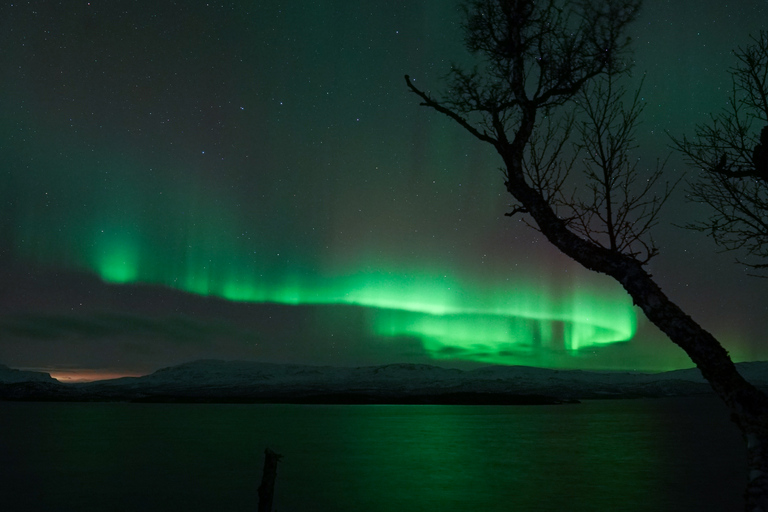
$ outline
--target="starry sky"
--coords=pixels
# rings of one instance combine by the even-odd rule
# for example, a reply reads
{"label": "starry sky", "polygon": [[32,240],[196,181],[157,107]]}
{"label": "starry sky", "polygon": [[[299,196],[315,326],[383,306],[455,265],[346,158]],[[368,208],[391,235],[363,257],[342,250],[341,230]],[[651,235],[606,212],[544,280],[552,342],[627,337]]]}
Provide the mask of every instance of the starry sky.
{"label": "starry sky", "polygon": [[[421,107],[402,79],[407,72],[421,88],[437,92],[452,62],[471,62],[462,46],[459,1],[442,0],[398,2],[171,1],[7,2],[0,6],[0,109],[0,177],[0,362],[12,367],[42,369],[65,379],[137,374],[202,357],[314,364],[353,365],[413,362],[462,367],[484,364],[520,364],[564,368],[661,370],[691,366],[685,355],[645,320],[623,291],[609,279],[581,269],[557,253],[519,218],[504,217],[510,207],[496,155],[441,115]],[[647,0],[638,21],[630,28],[634,51],[633,84],[646,75],[641,97],[646,107],[636,137],[641,168],[650,169],[668,156],[668,180],[695,176],[670,149],[670,135],[686,135],[724,105],[730,91],[731,50],[762,28],[768,12],[766,1]],[[768,295],[763,280],[752,278],[701,234],[675,227],[707,215],[699,206],[686,202],[684,184],[674,194],[654,235],[662,253],[649,266],[666,293],[722,340],[736,360],[767,359]]]}

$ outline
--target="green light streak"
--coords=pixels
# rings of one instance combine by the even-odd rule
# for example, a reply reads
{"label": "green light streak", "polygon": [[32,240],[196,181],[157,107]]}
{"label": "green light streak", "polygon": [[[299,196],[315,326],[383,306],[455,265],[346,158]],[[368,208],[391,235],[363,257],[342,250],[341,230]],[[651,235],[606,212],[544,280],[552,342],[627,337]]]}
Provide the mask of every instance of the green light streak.
{"label": "green light streak", "polygon": [[582,284],[572,286],[570,290],[558,290],[544,279],[528,276],[503,287],[475,286],[445,273],[377,271],[366,270],[350,275],[324,275],[307,271],[257,272],[257,268],[270,266],[255,260],[222,265],[221,261],[231,261],[226,250],[236,253],[236,247],[209,247],[202,244],[187,244],[181,266],[171,263],[178,260],[175,253],[153,252],[142,245],[141,238],[133,230],[112,228],[100,231],[90,244],[84,267],[100,276],[105,282],[117,284],[134,283],[159,284],[199,295],[220,297],[231,301],[244,302],[315,305],[345,304],[370,308],[369,334],[384,337],[414,337],[419,339],[432,358],[473,360],[497,364],[525,362],[526,357],[554,351],[576,354],[583,350],[630,340],[636,332],[636,319],[629,297],[617,290],[607,292]]}
{"label": "green light streak", "polygon": [[274,249],[286,245],[277,234],[265,239],[247,233],[240,220],[223,201],[200,191],[178,189],[168,193],[162,207],[144,202],[142,194],[131,189],[130,182],[120,182],[92,208],[74,209],[66,215],[34,204],[21,212],[14,243],[16,255],[47,264],[74,268],[96,274],[105,282],[115,284],[142,283],[160,285],[200,295],[224,298],[230,301],[295,305],[348,305],[368,308],[365,337],[417,338],[431,358],[472,360],[503,364],[524,364],[534,358],[545,365],[549,353],[576,354],[608,344],[627,341],[635,335],[637,320],[629,297],[617,287],[591,277],[587,283],[567,282],[549,277],[544,270],[527,270],[500,283],[490,283],[433,266],[417,268],[389,260],[379,261],[372,257],[336,268],[312,254],[313,246]]}
{"label": "green light streak", "polygon": [[[158,283],[196,294],[215,296],[238,302],[248,302],[315,305],[344,304],[371,308],[370,334],[386,337],[414,337],[421,340],[426,351],[435,359],[464,359],[495,363],[519,362],[528,356],[542,352],[561,351],[575,354],[582,350],[630,340],[636,332],[636,318],[628,297],[616,292],[606,293],[579,284],[567,292],[554,293],[544,282],[516,282],[510,289],[473,287],[445,274],[399,274],[392,272],[361,272],[353,275],[321,277],[292,273],[268,279],[250,269],[222,274],[212,264],[200,262],[196,267],[189,267],[183,279],[165,280]],[[126,244],[130,236],[112,242],[96,270],[105,282],[154,282],[142,271],[136,249]]]}
{"label": "green light streak", "polygon": [[136,243],[130,235],[115,236],[105,235],[100,238],[94,249],[94,265],[97,272],[104,281],[118,284],[136,282],[139,278],[139,256]]}

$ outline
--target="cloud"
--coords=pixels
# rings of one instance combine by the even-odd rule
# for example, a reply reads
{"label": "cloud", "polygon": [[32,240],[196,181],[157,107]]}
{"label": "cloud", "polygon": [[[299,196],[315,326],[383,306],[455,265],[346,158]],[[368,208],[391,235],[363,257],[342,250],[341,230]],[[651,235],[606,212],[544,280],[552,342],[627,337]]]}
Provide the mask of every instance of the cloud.
{"label": "cloud", "polygon": [[42,314],[21,314],[4,317],[0,321],[0,336],[38,340],[80,340],[84,341],[120,338],[139,339],[158,339],[175,342],[200,343],[222,338],[254,342],[258,337],[256,333],[222,322],[196,319],[181,315],[175,316],[152,317],[118,313],[99,313],[84,315]]}

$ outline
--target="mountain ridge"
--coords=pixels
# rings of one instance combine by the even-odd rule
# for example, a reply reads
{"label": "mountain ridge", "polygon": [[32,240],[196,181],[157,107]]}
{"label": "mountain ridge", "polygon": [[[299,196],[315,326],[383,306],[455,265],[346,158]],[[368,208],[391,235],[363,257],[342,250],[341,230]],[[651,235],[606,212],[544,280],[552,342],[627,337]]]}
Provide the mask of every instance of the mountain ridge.
{"label": "mountain ridge", "polygon": [[[621,398],[683,396],[711,393],[711,389],[696,368],[657,373],[610,371],[561,370],[521,366],[488,366],[466,370],[422,364],[400,363],[375,366],[343,367],[285,364],[251,361],[206,359],[162,368],[148,375],[82,383],[60,383],[47,374],[14,370],[0,365],[0,400],[131,401],[338,403],[557,403],[599,398]],[[768,362],[746,362],[737,365],[746,378],[759,387],[768,388]]]}

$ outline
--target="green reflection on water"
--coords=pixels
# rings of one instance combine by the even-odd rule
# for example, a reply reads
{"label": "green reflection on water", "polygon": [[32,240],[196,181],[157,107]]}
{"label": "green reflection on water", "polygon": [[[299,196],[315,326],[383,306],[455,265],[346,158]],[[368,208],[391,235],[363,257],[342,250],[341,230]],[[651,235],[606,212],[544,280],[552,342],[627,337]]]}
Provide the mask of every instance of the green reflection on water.
{"label": "green reflection on water", "polygon": [[[276,510],[327,511],[487,511],[698,510],[693,503],[724,501],[717,480],[707,482],[705,492],[685,493],[690,482],[679,480],[700,466],[712,471],[700,458],[696,437],[707,429],[675,433],[681,418],[678,406],[658,413],[647,401],[603,402],[567,406],[519,407],[447,406],[276,406],[92,404],[0,404],[5,421],[0,426],[2,465],[0,478],[14,493],[4,498],[12,509],[103,511],[118,503],[127,511],[184,510],[249,510],[255,507],[264,447],[269,446],[285,456],[278,469]],[[726,446],[730,439],[717,430],[711,437]],[[732,462],[721,456],[714,467],[727,469]],[[679,452],[689,441],[692,451]],[[737,501],[740,487],[732,493]],[[734,428],[734,443],[740,443]]]}

